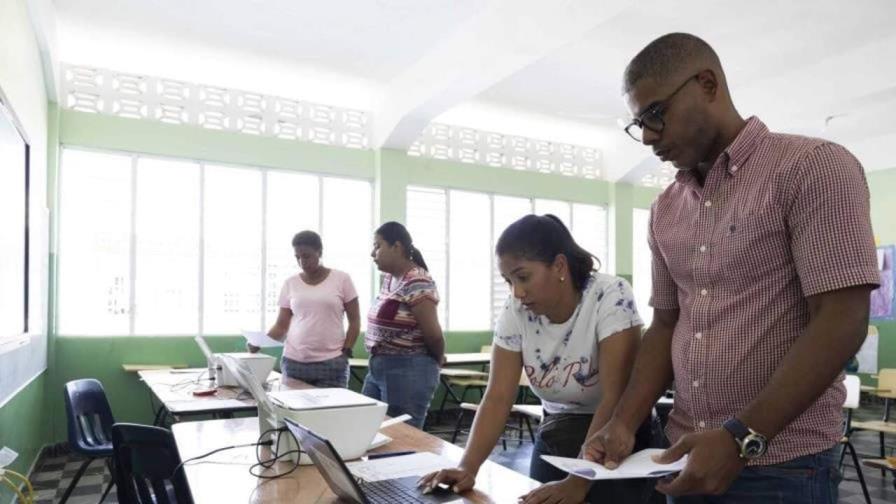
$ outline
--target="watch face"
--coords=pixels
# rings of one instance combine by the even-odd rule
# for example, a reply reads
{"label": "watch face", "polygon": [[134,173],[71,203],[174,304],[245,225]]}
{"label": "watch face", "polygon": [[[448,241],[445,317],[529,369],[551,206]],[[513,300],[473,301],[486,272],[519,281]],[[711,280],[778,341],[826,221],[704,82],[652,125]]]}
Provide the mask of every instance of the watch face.
{"label": "watch face", "polygon": [[742,449],[743,457],[750,460],[758,458],[765,454],[767,447],[767,442],[763,437],[751,434],[746,437],[743,442]]}

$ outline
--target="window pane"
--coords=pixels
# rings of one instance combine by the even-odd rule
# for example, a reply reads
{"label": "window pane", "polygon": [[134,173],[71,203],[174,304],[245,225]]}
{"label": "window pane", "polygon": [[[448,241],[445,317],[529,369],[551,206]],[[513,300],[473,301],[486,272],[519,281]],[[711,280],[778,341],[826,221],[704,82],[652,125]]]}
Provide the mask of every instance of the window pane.
{"label": "window pane", "polygon": [[129,333],[130,273],[131,160],[128,156],[96,153],[65,149],[62,154],[61,167],[58,316],[60,334],[74,335],[124,335]]}
{"label": "window pane", "polygon": [[649,209],[633,209],[633,241],[632,245],[633,255],[633,289],[637,308],[646,328],[651,324],[653,313],[653,309],[647,304],[650,298],[652,286],[652,256],[648,244],[649,220]]}
{"label": "window pane", "polygon": [[327,266],[342,270],[349,274],[359,295],[362,328],[366,326],[366,317],[372,294],[372,260],[370,256],[373,240],[372,188],[370,182],[336,178],[323,178],[323,209],[322,238],[324,249],[323,261]]}
{"label": "window pane", "polygon": [[449,326],[451,330],[488,330],[491,326],[491,318],[492,247],[488,247],[491,233],[489,220],[484,217],[489,215],[490,205],[489,195],[457,191],[450,191],[450,234],[449,257],[450,261],[449,296]]}
{"label": "window pane", "polygon": [[567,202],[555,200],[539,199],[534,199],[534,213],[539,215],[552,214],[559,218],[569,229],[570,227],[570,204]]}
{"label": "window pane", "polygon": [[572,208],[573,213],[572,224],[572,233],[577,243],[599,259],[601,272],[607,272],[608,255],[607,210],[601,206],[573,203]]}
{"label": "window pane", "polygon": [[[532,213],[532,205],[530,199],[495,195],[493,199],[493,233],[495,245],[506,227],[525,215]],[[497,260],[493,256],[492,260],[493,266],[492,289],[492,311],[493,323],[500,313],[510,291],[509,287],[501,276],[497,266]]]}
{"label": "window pane", "polygon": [[205,170],[204,247],[203,334],[236,334],[242,329],[261,329],[261,224],[262,212],[260,171],[208,165]]}
{"label": "window pane", "polygon": [[443,329],[447,329],[445,313],[448,307],[447,258],[446,227],[447,197],[444,190],[415,187],[409,187],[407,191],[407,226],[415,247],[419,249],[423,256],[439,292],[441,299],[437,309],[439,321]]}
{"label": "window pane", "polygon": [[199,164],[140,158],[137,167],[136,220],[135,232],[136,236],[135,321],[134,334],[194,334],[198,331],[199,259]]}
{"label": "window pane", "polygon": [[[309,230],[319,232],[320,214],[320,185],[318,176],[272,171],[267,173],[267,196],[266,209],[267,215],[265,317],[265,328],[271,327],[276,320],[279,309],[278,302],[281,289],[285,280],[300,271],[297,264],[291,244],[292,237],[300,231]],[[329,251],[325,243],[324,251],[325,257]]]}

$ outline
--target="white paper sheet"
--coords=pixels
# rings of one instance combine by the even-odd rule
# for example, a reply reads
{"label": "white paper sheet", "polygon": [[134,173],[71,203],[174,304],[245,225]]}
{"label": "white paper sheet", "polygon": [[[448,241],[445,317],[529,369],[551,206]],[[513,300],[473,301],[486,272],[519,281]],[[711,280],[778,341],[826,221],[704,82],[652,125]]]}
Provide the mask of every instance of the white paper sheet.
{"label": "white paper sheet", "polygon": [[277,347],[282,347],[283,343],[271,338],[265,333],[261,331],[255,331],[243,330],[242,332],[248,343],[254,346],[262,348]]}
{"label": "white paper sheet", "polygon": [[879,338],[879,333],[876,326],[871,325],[868,329],[867,337],[856,356],[859,364],[858,373],[865,373],[874,374],[878,372],[878,360]]}
{"label": "white paper sheet", "polygon": [[434,471],[456,466],[456,462],[429,452],[419,452],[413,454],[362,461],[349,462],[345,464],[352,474],[366,481],[376,481],[414,476],[422,476]]}
{"label": "white paper sheet", "polygon": [[541,455],[542,459],[560,469],[571,474],[592,480],[628,479],[635,478],[658,478],[681,471],[685,467],[687,460],[687,455],[672,464],[658,464],[651,459],[652,455],[663,453],[663,449],[645,449],[633,454],[626,459],[614,470],[607,469],[602,465],[594,462],[581,459]]}

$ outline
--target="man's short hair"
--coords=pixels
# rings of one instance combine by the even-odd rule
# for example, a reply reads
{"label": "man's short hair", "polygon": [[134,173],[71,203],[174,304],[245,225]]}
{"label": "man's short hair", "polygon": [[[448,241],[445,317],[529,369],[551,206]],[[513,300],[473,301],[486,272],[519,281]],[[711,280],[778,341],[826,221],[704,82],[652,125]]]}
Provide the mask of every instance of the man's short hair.
{"label": "man's short hair", "polygon": [[695,35],[684,33],[669,33],[658,38],[651,42],[645,47],[633,58],[625,69],[623,81],[623,94],[629,93],[640,80],[651,79],[658,83],[663,83],[677,76],[685,68],[701,66],[721,70],[721,66],[718,56],[709,44]]}

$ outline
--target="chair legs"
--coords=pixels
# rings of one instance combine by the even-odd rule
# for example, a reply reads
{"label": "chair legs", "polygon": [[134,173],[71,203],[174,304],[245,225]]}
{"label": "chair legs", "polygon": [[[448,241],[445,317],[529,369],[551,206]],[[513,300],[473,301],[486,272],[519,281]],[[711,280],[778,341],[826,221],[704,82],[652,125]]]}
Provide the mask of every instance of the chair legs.
{"label": "chair legs", "polygon": [[59,504],[65,504],[71,494],[73,490],[91,462],[96,459],[92,458],[88,458],[88,459],[84,461],[77,471],[61,499]]}
{"label": "chair legs", "polygon": [[843,444],[845,445],[844,454],[848,450],[856,470],[866,503],[871,504],[871,501],[863,473],[860,462],[855,451],[854,447],[850,441],[847,441]]}
{"label": "chair legs", "polygon": [[102,504],[109,493],[111,489],[115,483],[115,472],[113,466],[113,458],[106,459],[106,465],[109,471],[111,477],[109,482],[106,487],[100,499],[99,504]]}
{"label": "chair legs", "polygon": [[451,442],[453,444],[455,444],[457,438],[462,426],[463,417],[464,417],[465,410],[461,409],[458,416],[456,423],[455,429],[452,435]]}

